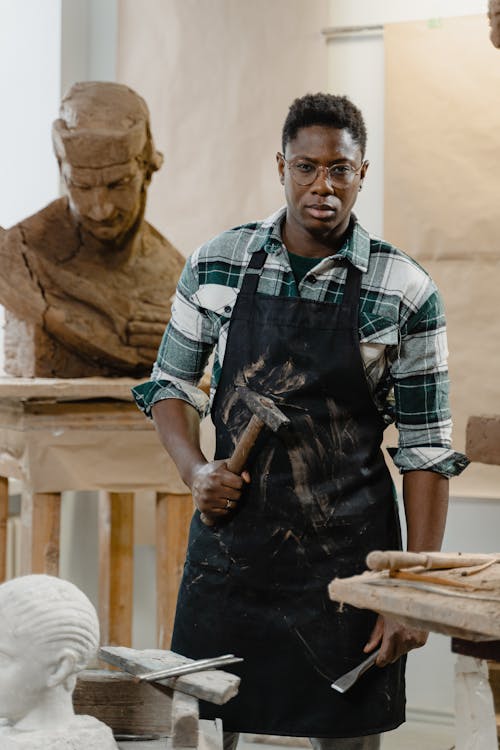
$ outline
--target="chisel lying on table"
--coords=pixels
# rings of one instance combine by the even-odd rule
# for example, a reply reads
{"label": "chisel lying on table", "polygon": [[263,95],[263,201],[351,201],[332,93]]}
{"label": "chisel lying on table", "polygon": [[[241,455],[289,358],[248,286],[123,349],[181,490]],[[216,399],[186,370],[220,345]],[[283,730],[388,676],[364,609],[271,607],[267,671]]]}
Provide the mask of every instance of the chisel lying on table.
{"label": "chisel lying on table", "polygon": [[395,550],[396,551],[372,551],[367,555],[366,562],[368,568],[375,571],[390,570],[398,570],[417,566],[421,566],[427,569],[451,569],[455,568],[491,565],[500,561],[500,553],[486,554],[437,552],[407,552]]}

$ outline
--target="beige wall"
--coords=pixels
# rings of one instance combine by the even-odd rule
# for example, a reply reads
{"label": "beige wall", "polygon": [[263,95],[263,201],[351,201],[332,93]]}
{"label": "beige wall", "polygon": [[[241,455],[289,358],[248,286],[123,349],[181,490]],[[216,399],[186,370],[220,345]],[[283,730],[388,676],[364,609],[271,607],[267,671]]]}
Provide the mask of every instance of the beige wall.
{"label": "beige wall", "polygon": [[284,202],[275,167],[275,152],[280,149],[281,127],[289,105],[294,98],[310,91],[326,90],[327,81],[327,46],[320,30],[328,25],[329,0],[149,0],[145,2],[120,0],[119,16],[117,80],[131,86],[144,96],[151,110],[153,132],[158,148],[165,154],[165,165],[155,176],[149,195],[148,219],[186,255],[216,233],[241,222],[265,217]]}
{"label": "beige wall", "polygon": [[[500,110],[495,97],[500,88],[500,52],[491,45],[486,15],[441,20],[430,24],[423,21],[390,25],[385,28],[386,77],[385,176],[385,202],[384,235],[422,263],[436,281],[444,298],[448,327],[451,398],[456,448],[464,450],[467,418],[471,415],[498,413],[500,363],[498,309],[498,289],[500,274],[499,241]],[[500,467],[474,464],[452,485],[456,494],[489,497],[500,497]]]}

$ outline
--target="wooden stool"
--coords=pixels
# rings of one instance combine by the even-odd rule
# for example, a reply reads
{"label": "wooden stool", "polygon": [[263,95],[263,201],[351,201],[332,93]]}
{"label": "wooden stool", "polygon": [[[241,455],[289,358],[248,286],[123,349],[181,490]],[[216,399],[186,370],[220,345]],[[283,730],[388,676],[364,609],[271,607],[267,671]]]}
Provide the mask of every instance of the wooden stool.
{"label": "wooden stool", "polygon": [[20,480],[23,487],[21,506],[21,573],[44,573],[58,576],[61,493],[68,490],[99,490],[99,608],[103,643],[131,645],[133,585],[133,514],[134,490],[147,489],[156,491],[157,615],[158,647],[167,648],[170,642],[177,593],[185,552],[189,524],[192,513],[192,501],[173,464],[162,447],[152,423],[144,417],[132,401],[130,388],[140,382],[131,379],[91,378],[68,380],[0,378],[0,582],[6,578],[6,535],[8,508],[8,477]]}

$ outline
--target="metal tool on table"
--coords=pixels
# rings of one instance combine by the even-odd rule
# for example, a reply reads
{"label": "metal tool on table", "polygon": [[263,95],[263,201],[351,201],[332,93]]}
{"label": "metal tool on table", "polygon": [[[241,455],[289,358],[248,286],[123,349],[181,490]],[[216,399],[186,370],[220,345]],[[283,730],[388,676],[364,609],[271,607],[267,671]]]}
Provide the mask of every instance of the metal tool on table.
{"label": "metal tool on table", "polygon": [[340,677],[333,683],[330,685],[333,689],[340,693],[344,693],[352,687],[357,681],[369,668],[375,664],[378,655],[381,649],[377,649],[370,654],[367,658],[356,667]]}
{"label": "metal tool on table", "polygon": [[[245,403],[252,414],[251,418],[243,433],[237,443],[232,455],[227,462],[228,470],[236,474],[240,474],[247,462],[250,453],[263,427],[268,427],[271,431],[276,432],[290,421],[272,400],[244,386],[236,388],[238,394]],[[202,513],[201,520],[206,526],[213,526],[216,522]]]}
{"label": "metal tool on table", "polygon": [[167,669],[151,671],[143,674],[135,675],[135,679],[139,681],[145,681],[150,682],[198,672],[216,668],[216,667],[225,666],[243,661],[243,658],[234,656],[233,654],[227,654],[222,656],[198,660],[185,664]]}

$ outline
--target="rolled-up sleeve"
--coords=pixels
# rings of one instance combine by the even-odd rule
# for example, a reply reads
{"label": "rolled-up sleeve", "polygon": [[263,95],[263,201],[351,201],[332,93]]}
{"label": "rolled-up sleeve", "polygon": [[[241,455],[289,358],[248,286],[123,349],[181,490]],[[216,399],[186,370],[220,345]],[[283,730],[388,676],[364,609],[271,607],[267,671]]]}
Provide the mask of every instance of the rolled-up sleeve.
{"label": "rolled-up sleeve", "polygon": [[394,385],[395,419],[399,435],[398,447],[388,450],[401,473],[416,470],[431,470],[448,477],[459,475],[469,462],[466,456],[453,450],[451,444],[452,422],[449,405],[449,381],[447,365],[448,350],[443,302],[435,287],[420,309],[411,315],[401,330],[401,339],[397,357],[390,368]]}
{"label": "rolled-up sleeve", "polygon": [[187,261],[178,284],[172,308],[170,321],[165,331],[152,372],[151,377],[148,381],[132,389],[132,393],[137,405],[147,416],[151,417],[151,407],[160,400],[172,398],[184,400],[193,406],[202,418],[209,412],[209,399],[205,392],[198,387],[216,340],[216,333],[213,321],[192,299],[198,288],[198,280],[195,272],[197,253]]}

